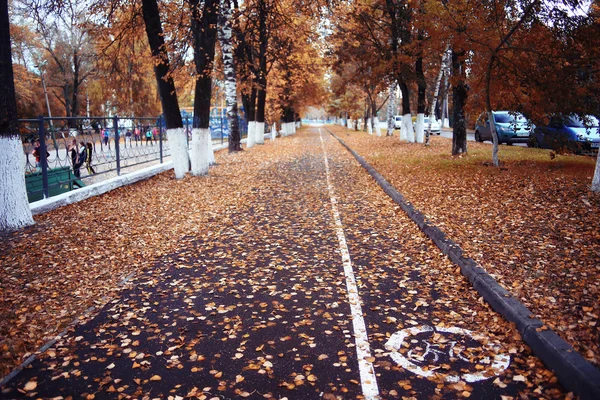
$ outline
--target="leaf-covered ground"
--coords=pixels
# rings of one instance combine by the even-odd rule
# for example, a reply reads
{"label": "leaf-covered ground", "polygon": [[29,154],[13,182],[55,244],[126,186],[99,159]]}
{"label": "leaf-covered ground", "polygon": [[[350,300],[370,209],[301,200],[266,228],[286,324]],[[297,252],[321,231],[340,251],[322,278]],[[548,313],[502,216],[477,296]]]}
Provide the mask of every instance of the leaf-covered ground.
{"label": "leaf-covered ground", "polygon": [[600,329],[598,320],[600,313],[600,221],[600,195],[589,190],[595,167],[595,157],[571,155],[556,155],[548,150],[500,146],[501,169],[491,166],[491,144],[469,142],[469,154],[462,157],[451,157],[451,140],[434,136],[430,147],[399,142],[398,137],[375,137],[333,126],[333,130],[391,182],[406,198],[455,241],[477,262],[535,314],[596,366],[600,366]]}
{"label": "leaf-covered ground", "polygon": [[[107,304],[84,320],[2,390],[5,397],[164,398],[363,398],[339,242],[334,226],[323,155],[327,150],[332,184],[355,273],[372,355],[367,361],[374,366],[382,398],[564,398],[566,394],[524,343],[514,327],[489,308],[456,269],[401,211],[333,138],[313,128],[239,154],[220,153],[208,177],[188,177],[177,182],[170,171],[147,181],[37,217],[37,226],[9,235],[0,244],[3,369],[5,373],[90,306],[106,298]],[[396,351],[433,374],[428,380],[396,365],[386,344],[397,331],[426,326],[467,329],[481,334],[476,340],[453,334],[415,335]],[[510,354],[510,364],[505,371],[490,368],[490,357]],[[461,378],[468,373],[481,373],[492,378],[473,383]],[[379,138],[359,138],[361,153]],[[133,279],[119,292],[119,281],[133,272]]]}

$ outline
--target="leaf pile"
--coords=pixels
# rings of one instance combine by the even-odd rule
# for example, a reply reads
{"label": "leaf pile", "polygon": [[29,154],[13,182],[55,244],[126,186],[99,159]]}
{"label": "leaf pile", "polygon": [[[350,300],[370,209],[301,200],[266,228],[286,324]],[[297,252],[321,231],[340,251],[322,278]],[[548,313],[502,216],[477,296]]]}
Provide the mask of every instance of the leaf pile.
{"label": "leaf pile", "polygon": [[600,332],[599,327],[600,299],[600,221],[597,217],[600,207],[600,196],[589,191],[596,158],[572,155],[560,155],[552,159],[547,150],[502,146],[500,151],[501,169],[491,167],[491,145],[469,142],[469,154],[461,157],[451,157],[451,140],[433,136],[432,145],[427,147],[417,144],[400,143],[397,137],[375,137],[335,127],[334,131],[381,173],[418,209],[464,249],[466,253],[535,314],[593,364],[600,367]]}

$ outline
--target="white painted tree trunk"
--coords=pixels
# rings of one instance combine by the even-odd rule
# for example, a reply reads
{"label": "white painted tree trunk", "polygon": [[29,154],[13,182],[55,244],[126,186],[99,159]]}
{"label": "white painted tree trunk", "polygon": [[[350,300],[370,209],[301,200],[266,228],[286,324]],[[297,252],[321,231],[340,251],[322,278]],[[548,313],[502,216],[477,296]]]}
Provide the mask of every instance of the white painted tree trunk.
{"label": "white painted tree trunk", "polygon": [[600,192],[600,150],[598,153],[595,170],[594,176],[592,181],[591,190],[594,192]]}
{"label": "white painted tree trunk", "polygon": [[395,104],[396,82],[390,84],[388,91],[387,120],[387,136],[393,136],[394,127],[395,123],[394,112],[395,108]]}
{"label": "white painted tree trunk", "polygon": [[276,125],[275,122],[272,126],[271,133],[271,140],[274,141],[275,141],[277,133]]}
{"label": "white painted tree trunk", "polygon": [[210,163],[210,154],[212,151],[212,145],[210,145],[210,141],[207,141],[207,137],[210,138],[210,129],[201,129],[195,128],[192,130],[191,153],[191,171],[194,176],[208,175]]}
{"label": "white painted tree trunk", "polygon": [[256,144],[264,144],[264,135],[265,123],[263,122],[256,122],[255,131],[255,140]]}
{"label": "white painted tree trunk", "polygon": [[215,165],[216,163],[213,147],[212,139],[210,131],[210,129],[207,129],[207,135],[203,136],[204,137],[206,142],[206,146],[209,163],[209,165]]}
{"label": "white painted tree trunk", "polygon": [[34,224],[27,196],[24,172],[26,162],[21,141],[19,136],[0,136],[0,232],[7,232],[19,229],[26,226]]}
{"label": "white painted tree trunk", "polygon": [[401,128],[400,139],[409,142],[414,142],[414,134],[412,124],[412,116],[410,113],[408,114],[403,115],[402,119]]}
{"label": "white painted tree trunk", "polygon": [[373,119],[373,130],[375,135],[377,136],[381,136],[381,132],[379,128],[379,120],[377,116],[376,115]]}
{"label": "white painted tree trunk", "polygon": [[175,175],[176,179],[182,179],[189,170],[189,158],[187,140],[185,128],[176,128],[174,129],[167,129],[167,136],[173,161]]}
{"label": "white painted tree trunk", "polygon": [[417,118],[415,128],[415,139],[417,143],[424,143],[424,138],[425,134],[424,129],[425,129],[424,122],[424,115],[423,113],[419,113],[418,115],[417,113]]}
{"label": "white painted tree trunk", "polygon": [[255,121],[251,121],[249,122],[248,123],[248,133],[246,145],[246,148],[251,148],[254,146],[255,142],[255,133],[256,123]]}
{"label": "white painted tree trunk", "polygon": [[370,135],[374,134],[373,133],[372,123],[372,119],[369,117],[367,120],[367,133]]}

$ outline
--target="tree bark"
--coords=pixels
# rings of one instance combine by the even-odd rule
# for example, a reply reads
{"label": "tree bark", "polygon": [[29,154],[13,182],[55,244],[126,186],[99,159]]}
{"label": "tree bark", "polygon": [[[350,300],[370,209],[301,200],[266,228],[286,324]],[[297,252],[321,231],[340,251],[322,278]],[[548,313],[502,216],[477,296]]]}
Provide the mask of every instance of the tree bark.
{"label": "tree bark", "polygon": [[417,81],[417,90],[418,88],[417,97],[417,122],[415,126],[415,138],[417,143],[424,143],[424,116],[426,105],[426,96],[425,98],[426,90],[426,82],[423,67],[423,59],[421,55],[417,57],[415,68],[416,75]]}
{"label": "tree bark", "polygon": [[599,150],[596,162],[595,172],[593,178],[591,186],[591,190],[594,192],[600,192],[600,152]]}
{"label": "tree bark", "polygon": [[269,34],[267,24],[267,15],[268,11],[266,5],[265,0],[259,0],[258,4],[259,6],[259,64],[257,80],[258,88],[256,115],[256,120],[257,124],[256,129],[256,144],[264,144],[264,130],[267,90],[267,76],[268,72],[267,63],[267,53],[269,38]]}
{"label": "tree bark", "polygon": [[432,121],[436,118],[435,113],[436,108],[437,104],[437,100],[439,95],[441,80],[446,67],[446,63],[448,48],[447,46],[442,57],[440,68],[438,75],[435,82],[435,88],[432,100],[430,105],[429,112],[429,120],[430,122],[426,131],[425,142],[426,145],[429,145],[429,141],[431,132],[431,127]]}
{"label": "tree bark", "polygon": [[387,115],[387,131],[386,136],[393,136],[393,132],[395,127],[395,104],[396,84],[395,82],[391,82],[388,90],[389,92],[388,100]]}
{"label": "tree bark", "polygon": [[142,0],[142,9],[147,35],[153,58],[158,61],[155,64],[154,70],[158,86],[158,90],[167,129],[183,128],[183,125],[178,100],[173,79],[169,74],[170,64],[164,38],[157,2],[156,0]]}
{"label": "tree bark", "polygon": [[191,0],[190,5],[192,12],[192,30],[194,50],[194,59],[197,75],[196,80],[194,102],[194,117],[192,133],[191,168],[193,175],[207,175],[210,164],[215,162],[210,132],[210,111],[212,92],[212,73],[217,33],[216,25],[218,21],[218,0],[205,0],[202,11],[200,13],[199,0]]}
{"label": "tree bark", "polygon": [[402,95],[402,112],[403,116],[400,137],[400,139],[410,142],[414,142],[414,134],[412,126],[412,118],[410,106],[410,90],[406,82],[400,78],[398,80]]}
{"label": "tree bark", "polygon": [[453,87],[453,131],[452,154],[459,155],[467,152],[467,129],[464,109],[468,95],[468,90],[465,82],[464,51],[459,52],[452,50],[452,71],[457,80]]}
{"label": "tree bark", "polygon": [[0,232],[9,232],[34,223],[28,201],[24,173],[25,158],[18,128],[17,110],[12,61],[8,6],[8,0],[0,0],[0,92],[3,96],[0,96]]}
{"label": "tree bark", "polygon": [[232,37],[232,24],[231,20],[232,12],[231,7],[228,0],[222,0],[221,5],[221,11],[219,19],[219,25],[218,36],[221,46],[225,79],[225,90],[227,110],[227,115],[229,123],[229,152],[241,151],[241,141],[238,118],[237,88],[236,73],[233,56]]}
{"label": "tree bark", "polygon": [[155,0],[142,0],[142,11],[151,52],[155,62],[154,70],[164,117],[166,123],[167,133],[173,159],[175,175],[177,179],[182,179],[189,170],[189,158],[187,146],[187,132],[184,130],[174,83],[172,78],[169,74],[170,66],[167,50],[165,45],[157,1]]}

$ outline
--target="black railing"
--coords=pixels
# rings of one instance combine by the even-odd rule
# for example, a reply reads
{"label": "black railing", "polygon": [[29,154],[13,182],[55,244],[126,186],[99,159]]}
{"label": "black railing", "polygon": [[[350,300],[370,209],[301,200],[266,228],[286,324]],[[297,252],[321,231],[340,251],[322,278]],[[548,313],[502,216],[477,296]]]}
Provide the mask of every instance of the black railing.
{"label": "black railing", "polygon": [[[163,163],[171,154],[162,118],[150,117],[144,118],[96,117],[85,118],[41,117],[37,119],[19,120],[23,146],[26,157],[25,172],[29,202],[35,201],[120,175],[124,169],[130,172],[145,164],[154,163]],[[211,123],[213,144],[224,144],[227,140],[226,121],[217,120]],[[188,139],[191,138],[192,118],[184,118],[184,127],[188,133]],[[34,152],[37,140],[39,148]]]}

